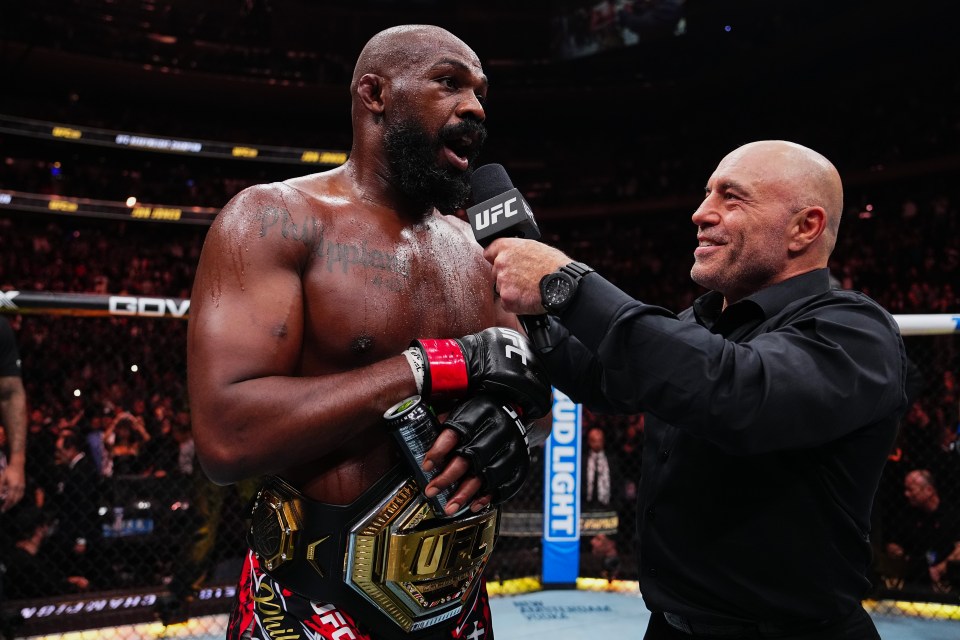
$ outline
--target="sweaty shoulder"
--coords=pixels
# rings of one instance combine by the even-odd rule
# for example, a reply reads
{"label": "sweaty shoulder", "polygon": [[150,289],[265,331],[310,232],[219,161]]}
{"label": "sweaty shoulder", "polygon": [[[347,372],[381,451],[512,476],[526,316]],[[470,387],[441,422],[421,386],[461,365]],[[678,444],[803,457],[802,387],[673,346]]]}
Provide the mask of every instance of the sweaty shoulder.
{"label": "sweaty shoulder", "polygon": [[316,247],[330,213],[340,199],[330,185],[330,180],[317,174],[279,183],[255,185],[240,192],[223,208],[210,231],[221,241],[233,247],[244,247],[248,250],[260,245],[270,246],[272,251],[280,251],[280,255],[305,260]]}
{"label": "sweaty shoulder", "polygon": [[447,215],[442,218],[458,230],[470,240],[475,241],[475,235],[469,223],[455,215]]}

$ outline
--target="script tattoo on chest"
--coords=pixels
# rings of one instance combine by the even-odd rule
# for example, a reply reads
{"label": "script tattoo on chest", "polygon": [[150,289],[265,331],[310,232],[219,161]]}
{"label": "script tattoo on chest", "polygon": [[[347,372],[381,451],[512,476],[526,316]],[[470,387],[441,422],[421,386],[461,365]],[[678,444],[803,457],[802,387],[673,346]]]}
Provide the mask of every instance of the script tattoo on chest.
{"label": "script tattoo on chest", "polygon": [[[279,233],[283,238],[304,244],[315,258],[323,261],[329,273],[336,267],[347,275],[352,265],[367,267],[394,274],[405,279],[409,277],[410,269],[409,259],[401,259],[397,253],[368,247],[367,240],[348,242],[326,239],[321,222],[315,217],[309,217],[299,224],[292,219],[287,209],[270,206],[263,208],[260,213],[261,230],[260,238]],[[375,284],[387,280],[377,276]]]}

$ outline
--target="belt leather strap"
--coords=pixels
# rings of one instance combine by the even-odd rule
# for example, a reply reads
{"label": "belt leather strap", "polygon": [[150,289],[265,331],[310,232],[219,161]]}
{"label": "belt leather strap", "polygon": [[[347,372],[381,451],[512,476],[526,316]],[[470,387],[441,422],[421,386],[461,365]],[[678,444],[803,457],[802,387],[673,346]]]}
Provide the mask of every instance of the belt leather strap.
{"label": "belt leather strap", "polygon": [[252,510],[248,541],[264,571],[286,588],[310,600],[336,603],[368,626],[378,636],[390,640],[415,639],[437,631],[444,622],[451,626],[475,593],[498,532],[499,509],[487,509],[478,513],[465,512],[449,518],[438,518],[402,466],[397,466],[356,500],[348,505],[330,505],[309,499],[279,477],[268,477],[257,497]]}

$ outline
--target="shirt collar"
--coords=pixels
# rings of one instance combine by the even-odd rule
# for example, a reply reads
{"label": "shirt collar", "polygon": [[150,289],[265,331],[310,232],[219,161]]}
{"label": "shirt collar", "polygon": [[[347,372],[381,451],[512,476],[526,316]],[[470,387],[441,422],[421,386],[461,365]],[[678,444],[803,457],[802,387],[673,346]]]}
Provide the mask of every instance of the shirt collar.
{"label": "shirt collar", "polygon": [[[732,315],[737,316],[759,314],[766,318],[773,317],[791,303],[799,299],[830,291],[829,272],[828,268],[820,268],[798,275],[776,284],[762,289],[729,306],[721,313],[725,316]],[[723,296],[719,292],[711,291],[696,299],[693,305],[693,310],[698,322],[709,328],[720,319],[723,300]]]}

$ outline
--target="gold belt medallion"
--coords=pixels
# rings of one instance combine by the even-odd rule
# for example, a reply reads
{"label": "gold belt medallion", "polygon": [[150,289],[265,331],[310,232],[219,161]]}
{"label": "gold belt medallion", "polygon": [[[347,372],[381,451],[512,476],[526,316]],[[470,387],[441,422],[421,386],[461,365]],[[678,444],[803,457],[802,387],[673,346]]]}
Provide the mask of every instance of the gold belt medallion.
{"label": "gold belt medallion", "polygon": [[346,507],[327,505],[306,498],[280,479],[274,479],[262,489],[252,514],[251,545],[261,561],[261,565],[282,584],[314,600],[348,603],[362,601],[374,608],[405,633],[426,630],[461,613],[473,593],[493,549],[499,525],[499,509],[489,508],[477,513],[467,512],[448,518],[438,518],[411,478],[401,474],[377,486],[354,504]]}
{"label": "gold belt medallion", "polygon": [[412,480],[407,482],[388,500],[366,515],[350,533],[346,575],[352,583],[387,612],[405,630],[414,631],[458,615],[492,552],[497,530],[499,511],[492,509],[451,519],[437,519]]}

